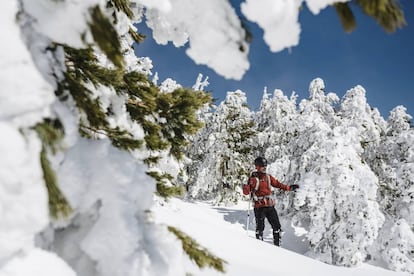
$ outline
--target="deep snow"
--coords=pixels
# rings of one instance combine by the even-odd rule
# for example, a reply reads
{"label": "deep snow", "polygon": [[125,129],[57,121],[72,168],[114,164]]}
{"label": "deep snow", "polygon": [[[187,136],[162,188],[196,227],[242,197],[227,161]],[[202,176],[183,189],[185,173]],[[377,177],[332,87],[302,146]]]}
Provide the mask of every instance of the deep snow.
{"label": "deep snow", "polygon": [[[154,220],[159,223],[177,227],[192,237],[201,245],[217,256],[223,259],[228,263],[225,265],[226,275],[242,276],[247,275],[266,275],[289,276],[314,275],[321,276],[328,275],[343,276],[347,275],[358,276],[383,276],[410,275],[403,273],[398,273],[367,264],[352,268],[341,267],[329,265],[307,257],[295,252],[302,252],[306,248],[299,238],[293,232],[300,233],[300,229],[295,229],[288,225],[283,225],[284,234],[281,247],[273,246],[271,238],[270,226],[266,221],[265,236],[265,241],[259,241],[254,238],[254,215],[250,209],[250,217],[249,232],[246,231],[246,226],[248,203],[244,201],[233,207],[213,206],[206,202],[188,201],[174,198],[167,201],[159,200],[152,210]],[[219,272],[208,268],[204,269],[201,274],[194,269],[194,265],[188,264],[187,270],[190,275],[224,275]]]}

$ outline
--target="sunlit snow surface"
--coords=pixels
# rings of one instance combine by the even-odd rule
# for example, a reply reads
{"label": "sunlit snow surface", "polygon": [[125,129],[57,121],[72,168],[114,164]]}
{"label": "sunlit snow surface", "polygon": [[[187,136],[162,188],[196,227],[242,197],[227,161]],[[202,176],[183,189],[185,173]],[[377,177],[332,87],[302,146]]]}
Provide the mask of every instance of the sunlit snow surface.
{"label": "sunlit snow surface", "polygon": [[[154,221],[177,227],[194,238],[203,246],[219,257],[226,261],[226,275],[242,276],[246,275],[274,275],[281,276],[288,275],[297,276],[322,275],[349,276],[386,276],[409,275],[407,274],[394,272],[366,264],[353,268],[348,268],[328,265],[296,253],[302,251],[304,246],[300,238],[291,233],[295,231],[288,225],[283,225],[284,234],[281,247],[276,247],[272,244],[270,226],[266,222],[265,241],[259,241],[254,238],[254,216],[250,209],[250,222],[248,233],[246,229],[246,219],[248,207],[247,202],[243,202],[236,206],[230,207],[215,207],[203,202],[188,202],[177,199],[172,199],[168,202],[159,203],[153,210]],[[224,275],[211,269],[205,269],[200,272],[191,270],[189,265],[188,272],[197,275]]]}

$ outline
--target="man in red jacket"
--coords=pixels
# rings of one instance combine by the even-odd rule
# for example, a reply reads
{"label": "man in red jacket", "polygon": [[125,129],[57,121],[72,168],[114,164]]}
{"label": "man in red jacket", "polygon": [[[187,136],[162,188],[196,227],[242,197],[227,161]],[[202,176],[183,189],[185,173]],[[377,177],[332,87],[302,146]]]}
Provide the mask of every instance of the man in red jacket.
{"label": "man in red jacket", "polygon": [[276,209],[274,208],[275,204],[274,198],[272,195],[272,191],[271,186],[288,191],[296,190],[300,186],[296,185],[286,185],[280,182],[271,175],[266,173],[267,161],[264,157],[259,157],[255,159],[256,172],[255,170],[249,178],[248,183],[243,186],[243,191],[244,195],[250,194],[254,202],[254,211],[256,222],[256,238],[262,240],[263,240],[263,234],[265,223],[265,218],[267,218],[273,229],[274,244],[278,246],[280,245],[280,235],[281,227]]}

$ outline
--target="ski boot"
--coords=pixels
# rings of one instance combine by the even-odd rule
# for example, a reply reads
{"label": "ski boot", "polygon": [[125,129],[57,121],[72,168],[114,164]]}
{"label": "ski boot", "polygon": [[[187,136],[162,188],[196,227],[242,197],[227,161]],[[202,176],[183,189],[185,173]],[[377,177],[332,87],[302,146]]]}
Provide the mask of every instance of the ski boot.
{"label": "ski boot", "polygon": [[262,241],[263,241],[263,233],[258,231],[256,231],[256,239],[258,239]]}
{"label": "ski boot", "polygon": [[281,230],[279,229],[280,230],[275,230],[273,231],[274,245],[279,246],[280,246],[281,242]]}

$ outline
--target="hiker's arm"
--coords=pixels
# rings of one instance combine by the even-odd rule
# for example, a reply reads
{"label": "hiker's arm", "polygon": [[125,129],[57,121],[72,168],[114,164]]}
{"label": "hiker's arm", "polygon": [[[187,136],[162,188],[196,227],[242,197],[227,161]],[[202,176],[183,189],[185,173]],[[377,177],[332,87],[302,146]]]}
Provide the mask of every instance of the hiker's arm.
{"label": "hiker's arm", "polygon": [[244,184],[243,187],[243,193],[244,195],[248,195],[250,192],[250,186],[248,184]]}
{"label": "hiker's arm", "polygon": [[271,185],[274,187],[288,191],[293,191],[299,188],[299,185],[295,184],[291,185],[287,185],[282,183],[276,179],[272,176],[270,176],[271,181]]}
{"label": "hiker's arm", "polygon": [[273,187],[288,191],[292,190],[291,189],[290,186],[287,185],[277,180],[277,179],[270,175],[271,184]]}
{"label": "hiker's arm", "polygon": [[244,185],[243,186],[243,194],[246,195],[250,194],[251,192],[254,188],[251,187],[255,187],[256,183],[256,179],[253,177],[249,177],[248,183]]}

